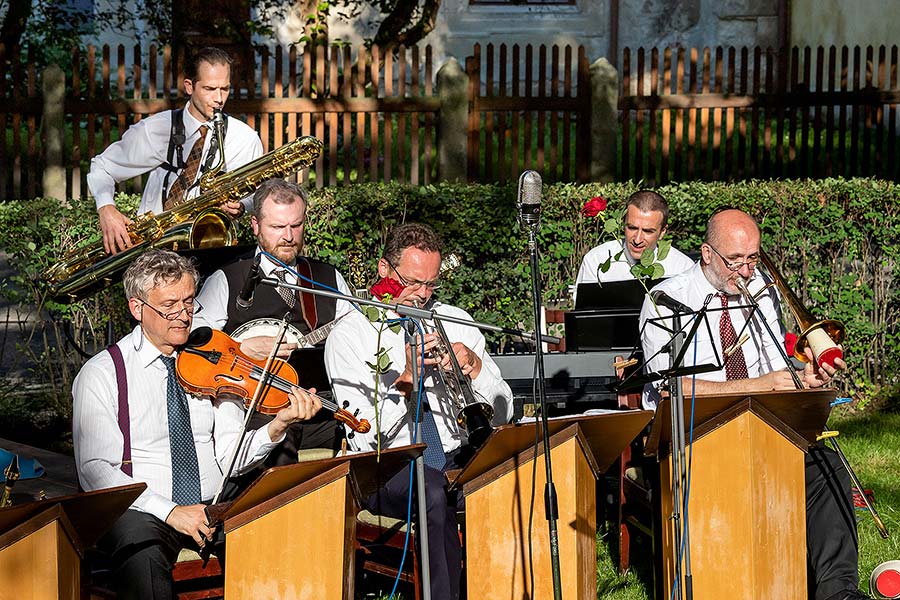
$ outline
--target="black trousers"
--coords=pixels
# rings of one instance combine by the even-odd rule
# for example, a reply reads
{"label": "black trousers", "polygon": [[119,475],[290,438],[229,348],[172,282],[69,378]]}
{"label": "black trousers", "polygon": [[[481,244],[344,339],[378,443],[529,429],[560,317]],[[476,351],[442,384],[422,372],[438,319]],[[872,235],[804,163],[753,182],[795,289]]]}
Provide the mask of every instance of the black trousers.
{"label": "black trousers", "polygon": [[809,450],[805,461],[808,572],[809,598],[816,600],[824,600],[842,591],[858,589],[858,542],[850,479],[849,475],[835,452],[821,444],[814,444]]}
{"label": "black trousers", "polygon": [[[429,556],[431,585],[431,597],[435,600],[456,600],[460,593],[462,551],[458,533],[456,514],[460,501],[456,493],[448,494],[445,475],[439,470],[425,466],[425,484]],[[386,481],[383,486],[366,500],[366,507],[374,513],[400,519],[406,519],[410,490],[410,465]],[[416,484],[413,478],[412,514],[416,516],[417,508]]]}
{"label": "black trousers", "polygon": [[[99,549],[109,555],[112,562],[113,578],[112,584],[118,598],[125,600],[167,600],[176,598],[171,572],[181,548],[199,550],[197,544],[188,536],[180,533],[153,515],[129,509],[116,521],[112,527],[97,543]],[[224,538],[220,536],[216,539],[214,553],[224,565]]]}

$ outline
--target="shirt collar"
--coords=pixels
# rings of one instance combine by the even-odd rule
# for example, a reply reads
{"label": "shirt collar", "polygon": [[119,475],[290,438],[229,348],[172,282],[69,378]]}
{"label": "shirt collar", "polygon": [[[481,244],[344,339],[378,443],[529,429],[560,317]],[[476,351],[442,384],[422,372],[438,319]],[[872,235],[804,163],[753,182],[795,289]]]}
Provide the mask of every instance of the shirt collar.
{"label": "shirt collar", "polygon": [[[267,254],[262,254],[260,262],[260,266],[263,274],[267,277],[273,276],[272,274],[275,270],[284,268],[281,264],[274,262]],[[257,245],[255,255],[260,255],[262,251]],[[287,265],[292,269],[296,269],[296,262],[292,265]],[[287,273],[287,277],[292,278],[293,274],[289,271]]]}
{"label": "shirt collar", "polygon": [[189,138],[196,135],[201,125],[206,125],[211,128],[212,126],[211,122],[207,121],[201,121],[194,117],[189,108],[190,104],[188,101],[183,110],[183,119],[186,137]]}
{"label": "shirt collar", "polygon": [[[132,332],[131,337],[131,347],[135,353],[141,366],[145,368],[149,367],[161,356],[161,352],[144,334],[139,323]],[[165,365],[159,360],[158,365],[164,369]],[[178,355],[174,352],[172,356]]]}

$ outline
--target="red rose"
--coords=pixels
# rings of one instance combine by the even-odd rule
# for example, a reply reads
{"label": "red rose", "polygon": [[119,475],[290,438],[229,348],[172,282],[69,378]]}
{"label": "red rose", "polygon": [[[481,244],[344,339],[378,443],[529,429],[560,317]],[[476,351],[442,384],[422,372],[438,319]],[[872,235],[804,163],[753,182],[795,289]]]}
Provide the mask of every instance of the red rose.
{"label": "red rose", "polygon": [[585,203],[582,209],[582,214],[587,217],[594,217],[607,208],[607,199],[597,196]]}
{"label": "red rose", "polygon": [[370,289],[370,291],[374,297],[383,302],[385,301],[388,296],[393,299],[396,299],[405,288],[403,284],[393,278],[385,277],[375,283]]}
{"label": "red rose", "polygon": [[798,339],[797,335],[791,332],[787,332],[785,335],[785,348],[788,356],[793,356],[795,351],[796,344]]}

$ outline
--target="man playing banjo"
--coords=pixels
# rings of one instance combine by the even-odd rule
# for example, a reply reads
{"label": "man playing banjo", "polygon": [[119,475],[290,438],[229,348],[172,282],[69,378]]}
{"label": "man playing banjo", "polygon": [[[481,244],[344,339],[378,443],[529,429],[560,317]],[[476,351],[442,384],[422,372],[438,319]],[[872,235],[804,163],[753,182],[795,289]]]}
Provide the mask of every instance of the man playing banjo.
{"label": "man playing banjo", "polygon": [[[253,358],[265,359],[271,351],[278,328],[270,325],[287,315],[289,334],[278,346],[277,357],[286,359],[299,347],[323,342],[330,323],[352,310],[350,303],[266,285],[259,285],[253,290],[252,303],[248,308],[239,307],[237,300],[249,277],[253,276],[258,263],[258,277],[273,277],[291,284],[311,285],[309,280],[315,281],[320,289],[333,289],[350,296],[349,287],[340,273],[332,265],[302,256],[307,204],[306,194],[299,186],[281,179],[272,179],[263,183],[254,193],[251,225],[257,240],[255,253],[243,257],[211,274],[204,283],[197,297],[204,309],[195,316],[194,327],[209,326],[241,339],[241,350]],[[342,426],[326,411],[309,421],[293,425],[288,432],[286,440],[268,456],[266,467],[297,462],[297,451],[302,448],[328,448],[338,450],[344,435]],[[258,428],[271,420],[271,416],[255,414],[250,422],[250,428]],[[272,255],[291,269],[286,269],[266,254]],[[292,271],[298,272],[304,279],[300,281]],[[301,375],[300,385],[305,384]]]}

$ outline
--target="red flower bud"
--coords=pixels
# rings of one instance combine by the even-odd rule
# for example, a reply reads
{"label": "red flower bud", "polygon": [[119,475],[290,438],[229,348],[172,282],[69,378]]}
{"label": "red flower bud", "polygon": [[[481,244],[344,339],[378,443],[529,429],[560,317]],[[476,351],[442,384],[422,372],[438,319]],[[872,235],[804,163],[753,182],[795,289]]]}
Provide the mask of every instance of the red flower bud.
{"label": "red flower bud", "polygon": [[597,196],[585,203],[582,209],[582,214],[587,217],[594,217],[607,208],[607,199]]}
{"label": "red flower bud", "polygon": [[785,335],[785,348],[788,356],[793,356],[798,339],[797,335],[791,332],[787,332]]}
{"label": "red flower bud", "polygon": [[370,289],[370,291],[374,297],[381,301],[386,301],[386,297],[390,296],[391,299],[396,299],[405,288],[405,286],[400,282],[392,278],[384,277],[373,285]]}

